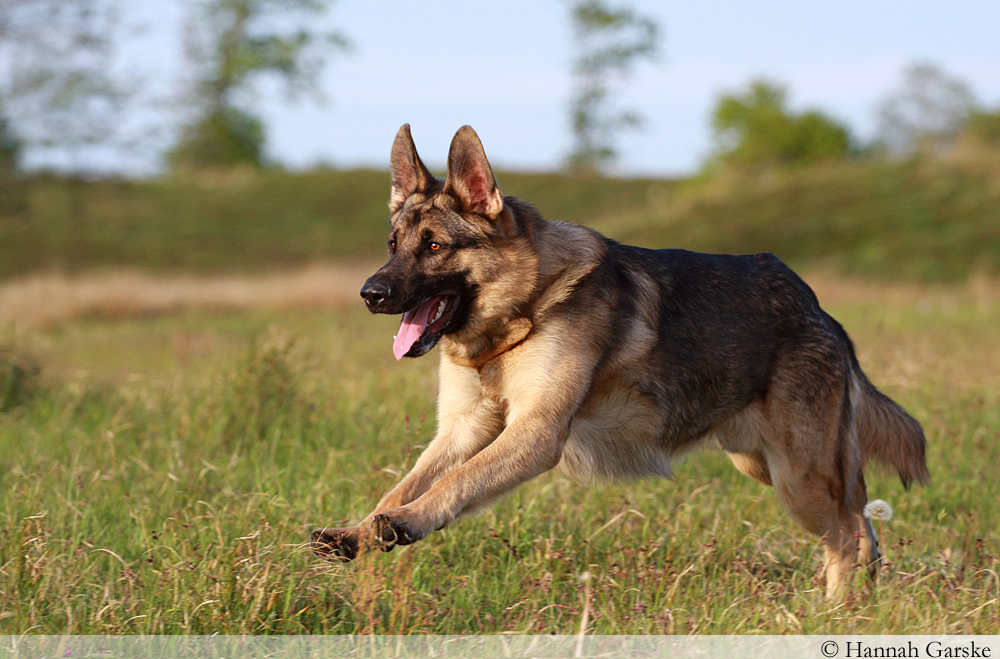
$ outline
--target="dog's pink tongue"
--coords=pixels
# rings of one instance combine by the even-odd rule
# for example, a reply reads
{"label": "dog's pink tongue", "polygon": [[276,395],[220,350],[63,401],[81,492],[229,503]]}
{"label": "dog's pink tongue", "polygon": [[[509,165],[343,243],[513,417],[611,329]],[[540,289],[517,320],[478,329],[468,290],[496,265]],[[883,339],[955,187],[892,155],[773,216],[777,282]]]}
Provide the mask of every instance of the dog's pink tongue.
{"label": "dog's pink tongue", "polygon": [[393,348],[393,353],[398,362],[403,357],[420,337],[431,321],[436,311],[440,298],[436,296],[416,309],[404,313],[399,331],[394,339]]}

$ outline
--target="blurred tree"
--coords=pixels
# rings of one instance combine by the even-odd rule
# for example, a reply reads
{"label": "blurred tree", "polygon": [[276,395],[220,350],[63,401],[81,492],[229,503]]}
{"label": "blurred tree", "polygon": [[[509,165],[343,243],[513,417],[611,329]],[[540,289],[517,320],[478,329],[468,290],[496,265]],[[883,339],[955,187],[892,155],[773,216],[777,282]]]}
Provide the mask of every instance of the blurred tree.
{"label": "blurred tree", "polygon": [[618,134],[623,130],[640,126],[642,118],[633,111],[612,109],[610,101],[612,80],[626,78],[640,59],[653,57],[657,51],[660,29],[653,19],[638,14],[630,7],[610,7],[601,0],[583,0],[571,6],[571,19],[577,54],[572,67],[576,82],[570,109],[574,145],[567,159],[568,169],[580,173],[591,173],[604,170],[613,163],[617,156],[615,145]]}
{"label": "blurred tree", "polygon": [[194,168],[235,166],[241,164],[260,166],[263,162],[263,151],[265,135],[262,121],[241,109],[230,106],[211,108],[208,114],[183,129],[180,141],[167,157],[173,168]]}
{"label": "blurred tree", "polygon": [[878,138],[881,144],[892,153],[898,155],[909,155],[915,153],[939,154],[954,145],[956,139],[963,129],[975,105],[973,93],[965,81],[950,76],[934,65],[926,63],[916,63],[904,70],[904,80],[901,88],[884,100],[878,110]]}
{"label": "blurred tree", "polygon": [[119,18],[119,0],[0,0],[0,61],[5,65],[0,76],[0,94],[4,99],[8,130],[15,130],[25,148],[44,155],[56,151],[70,159],[69,169],[78,171],[91,168],[77,158],[82,148],[96,144],[111,145],[123,140],[123,112],[136,81],[126,79],[114,65],[114,44]]}
{"label": "blurred tree", "polygon": [[21,143],[14,133],[9,121],[4,114],[4,109],[2,103],[0,103],[0,182],[7,178],[19,169],[20,161]]}
{"label": "blurred tree", "polygon": [[976,143],[992,147],[1000,147],[1000,109],[992,111],[977,109],[971,111],[966,121],[963,133],[963,137]]}
{"label": "blurred tree", "polygon": [[[284,84],[290,98],[316,88],[313,84],[324,63],[329,48],[345,49],[348,44],[341,34],[300,27],[304,24],[315,25],[329,3],[323,0],[202,0],[189,30],[188,57],[195,69],[190,105],[192,113],[168,159],[173,168],[227,166],[241,163],[259,166],[263,161],[265,133],[262,121],[246,108],[252,95],[252,82],[264,74],[271,74]],[[276,25],[288,28],[283,30],[274,29]]]}
{"label": "blurred tree", "polygon": [[714,148],[706,167],[724,166],[745,169],[755,169],[804,165],[823,160],[845,157],[851,150],[851,137],[848,129],[816,110],[795,115],[786,108],[786,89],[779,84],[763,79],[752,81],[747,91],[734,94],[725,94],[720,97],[712,116]]}

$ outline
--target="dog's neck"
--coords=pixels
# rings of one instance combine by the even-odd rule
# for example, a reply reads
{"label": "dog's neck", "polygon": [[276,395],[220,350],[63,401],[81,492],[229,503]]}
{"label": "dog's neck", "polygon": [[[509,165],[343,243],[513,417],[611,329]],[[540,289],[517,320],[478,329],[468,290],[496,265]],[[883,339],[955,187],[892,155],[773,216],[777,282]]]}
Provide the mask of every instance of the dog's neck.
{"label": "dog's neck", "polygon": [[[533,327],[570,297],[579,282],[597,267],[607,255],[605,244],[598,234],[581,226],[544,220],[535,211],[525,216],[517,216],[519,236],[513,240],[517,247],[511,251],[517,263],[503,269],[509,273],[531,273],[509,281],[504,288],[510,291],[482,302],[464,329],[442,338],[442,355],[455,363],[478,369],[520,344],[530,333]],[[512,300],[524,299],[521,292],[526,289],[533,290],[522,315],[509,308]]]}

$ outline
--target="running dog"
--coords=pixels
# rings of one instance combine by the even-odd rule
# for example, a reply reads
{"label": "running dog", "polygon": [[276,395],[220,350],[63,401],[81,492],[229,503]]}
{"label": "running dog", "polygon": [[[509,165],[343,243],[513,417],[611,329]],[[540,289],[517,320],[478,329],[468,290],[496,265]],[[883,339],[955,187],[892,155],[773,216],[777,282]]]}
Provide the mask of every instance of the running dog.
{"label": "running dog", "polygon": [[501,193],[478,136],[468,125],[460,129],[451,144],[446,179],[436,179],[419,158],[407,124],[398,131],[391,154],[389,261],[363,284],[361,295],[371,313],[403,314],[393,345],[394,357],[420,357],[440,343],[438,431],[413,468],[356,527],[315,530],[311,546],[323,557],[350,559],[370,544],[389,548],[416,542],[465,513],[481,508],[520,484],[557,466],[584,481],[670,475],[674,457],[710,440],[719,443],[740,472],[773,488],[785,510],[806,530],[822,538],[828,598],[841,597],[856,559],[874,575],[881,558],[873,528],[861,512],[867,501],[863,467],[869,457],[896,471],[904,484],[929,481],[921,425],[868,381],[843,326],[822,310],[812,290],[774,255],[714,255],[674,249],[653,250],[623,245],[581,226],[545,220],[531,205]]}

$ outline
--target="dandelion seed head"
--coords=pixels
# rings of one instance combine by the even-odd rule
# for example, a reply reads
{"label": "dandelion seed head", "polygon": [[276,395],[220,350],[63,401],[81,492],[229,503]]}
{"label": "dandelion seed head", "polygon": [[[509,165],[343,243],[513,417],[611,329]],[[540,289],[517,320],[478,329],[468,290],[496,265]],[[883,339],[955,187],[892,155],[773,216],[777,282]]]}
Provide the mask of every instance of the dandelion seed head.
{"label": "dandelion seed head", "polygon": [[893,513],[893,509],[889,503],[879,498],[868,503],[864,508],[863,513],[865,517],[878,520],[885,521],[891,520]]}

